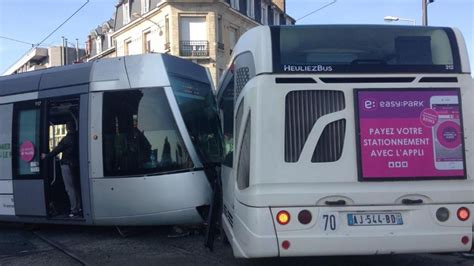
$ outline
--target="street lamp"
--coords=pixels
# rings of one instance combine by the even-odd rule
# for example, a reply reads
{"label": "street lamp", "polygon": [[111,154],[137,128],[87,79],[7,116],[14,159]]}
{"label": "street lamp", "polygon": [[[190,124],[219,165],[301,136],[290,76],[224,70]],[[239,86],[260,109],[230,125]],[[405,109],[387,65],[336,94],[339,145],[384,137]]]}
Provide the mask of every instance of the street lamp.
{"label": "street lamp", "polygon": [[436,0],[422,0],[422,24],[423,26],[427,26],[428,24],[428,5],[434,2]]}
{"label": "street lamp", "polygon": [[388,22],[399,21],[408,21],[412,23],[414,25],[416,25],[416,21],[415,19],[399,18],[401,17],[391,16],[385,16],[384,19],[384,21]]}
{"label": "street lamp", "polygon": [[132,12],[132,17],[137,18],[141,18],[146,20],[152,23],[158,27],[159,29],[159,36],[162,36],[163,34],[162,27],[157,23],[150,19],[139,14],[135,12],[133,14]]}

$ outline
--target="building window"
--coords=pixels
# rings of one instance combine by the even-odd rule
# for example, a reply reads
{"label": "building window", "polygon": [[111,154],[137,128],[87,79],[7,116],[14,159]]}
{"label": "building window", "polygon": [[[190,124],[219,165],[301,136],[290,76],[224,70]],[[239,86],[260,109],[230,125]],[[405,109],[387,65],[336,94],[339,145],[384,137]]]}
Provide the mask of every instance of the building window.
{"label": "building window", "polygon": [[207,35],[206,18],[204,17],[180,17],[180,56],[209,56],[208,41]]}
{"label": "building window", "polygon": [[165,50],[168,51],[170,50],[170,24],[169,17],[167,14],[165,17]]}
{"label": "building window", "polygon": [[280,14],[277,9],[274,9],[273,12],[273,25],[280,25]]}
{"label": "building window", "polygon": [[151,53],[153,51],[151,47],[151,31],[146,31],[148,32],[144,32],[143,37],[143,49],[144,53]]}
{"label": "building window", "polygon": [[223,16],[219,15],[217,21],[217,35],[218,49],[224,49],[223,36],[223,24],[222,17]]}
{"label": "building window", "polygon": [[99,36],[97,36],[96,41],[96,54],[100,54],[102,51],[102,38],[99,34]]}
{"label": "building window", "polygon": [[193,165],[175,121],[163,88],[147,88],[147,89],[112,92],[104,92],[103,101],[103,152],[104,176],[115,176],[136,175],[157,174],[193,168]]}
{"label": "building window", "polygon": [[231,6],[233,8],[237,10],[239,10],[239,0],[230,0]]}
{"label": "building window", "polygon": [[129,1],[127,0],[128,1],[124,2],[123,7],[123,23],[124,25],[130,22],[130,8]]}
{"label": "building window", "polygon": [[107,32],[108,44],[108,48],[112,48],[114,46],[113,42],[113,38],[112,37],[113,31],[111,30],[109,30],[108,34]]}
{"label": "building window", "polygon": [[141,14],[147,13],[149,11],[150,5],[150,0],[141,0]]}
{"label": "building window", "polygon": [[292,20],[290,18],[286,18],[286,25],[293,25]]}
{"label": "building window", "polygon": [[254,0],[247,0],[247,15],[252,18],[255,18],[255,5]]}
{"label": "building window", "polygon": [[130,50],[132,41],[130,39],[126,39],[128,40],[125,40],[124,45],[124,55],[130,55]]}
{"label": "building window", "polygon": [[266,3],[262,3],[261,6],[261,24],[264,25],[268,25],[268,5]]}
{"label": "building window", "polygon": [[233,27],[229,27],[229,40],[230,54],[232,54],[233,49],[237,41],[238,37],[238,31],[237,29]]}

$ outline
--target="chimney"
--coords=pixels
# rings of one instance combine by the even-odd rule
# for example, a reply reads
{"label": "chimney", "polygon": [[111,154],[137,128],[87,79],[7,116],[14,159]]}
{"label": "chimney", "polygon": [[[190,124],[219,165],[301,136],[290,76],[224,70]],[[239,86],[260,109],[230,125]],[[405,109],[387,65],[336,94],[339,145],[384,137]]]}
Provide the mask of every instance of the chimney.
{"label": "chimney", "polygon": [[86,42],[86,55],[89,57],[91,55],[92,45],[92,38],[90,34],[89,33],[88,38]]}
{"label": "chimney", "polygon": [[284,0],[272,0],[272,3],[275,5],[281,10],[285,13],[286,13],[286,1]]}

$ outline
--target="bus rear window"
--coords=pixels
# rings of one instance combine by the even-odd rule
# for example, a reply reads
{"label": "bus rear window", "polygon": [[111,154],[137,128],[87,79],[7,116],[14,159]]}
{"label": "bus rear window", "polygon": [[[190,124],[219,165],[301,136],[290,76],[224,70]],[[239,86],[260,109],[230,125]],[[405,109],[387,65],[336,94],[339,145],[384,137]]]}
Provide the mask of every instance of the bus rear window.
{"label": "bus rear window", "polygon": [[272,27],[274,68],[275,72],[282,72],[355,73],[438,73],[442,72],[455,73],[460,71],[458,51],[453,31],[448,28],[426,27],[383,26],[320,25],[322,26],[306,26]]}

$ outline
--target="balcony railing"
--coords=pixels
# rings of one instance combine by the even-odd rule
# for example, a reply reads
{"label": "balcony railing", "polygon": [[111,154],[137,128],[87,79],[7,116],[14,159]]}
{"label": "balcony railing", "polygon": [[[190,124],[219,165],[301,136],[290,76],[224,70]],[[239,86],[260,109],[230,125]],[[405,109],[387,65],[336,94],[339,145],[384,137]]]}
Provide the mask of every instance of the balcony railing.
{"label": "balcony railing", "polygon": [[209,50],[208,41],[184,40],[186,41],[180,41],[180,56],[197,57],[208,57],[209,55]]}

